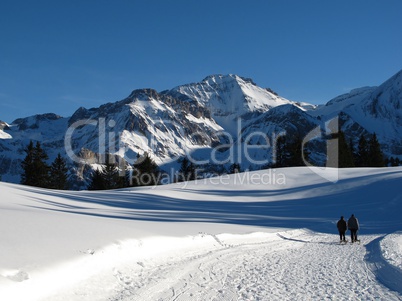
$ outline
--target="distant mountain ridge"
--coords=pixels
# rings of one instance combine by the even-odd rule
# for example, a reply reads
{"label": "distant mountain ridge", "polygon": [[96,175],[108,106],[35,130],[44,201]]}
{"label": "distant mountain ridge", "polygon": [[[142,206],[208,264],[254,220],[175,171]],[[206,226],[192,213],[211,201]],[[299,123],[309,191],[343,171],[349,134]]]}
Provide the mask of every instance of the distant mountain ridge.
{"label": "distant mountain ridge", "polygon": [[353,128],[360,127],[370,133],[376,133],[381,143],[386,154],[400,157],[402,153],[402,137],[400,133],[402,133],[402,70],[377,87],[368,87],[352,90],[350,93],[339,96],[330,101],[325,105],[310,113],[311,115],[323,118],[339,114],[347,116],[348,122],[342,126],[342,130],[353,139],[354,132]]}
{"label": "distant mountain ridge", "polygon": [[[304,136],[315,127],[323,126],[326,121],[338,116],[341,128],[348,139],[356,142],[360,134],[376,133],[387,156],[402,157],[402,70],[378,87],[359,88],[335,98],[321,106],[295,102],[282,97],[270,89],[259,87],[250,79],[231,74],[227,75],[211,75],[197,83],[186,84],[161,92],[151,89],[136,89],[123,100],[88,109],[80,106],[71,117],[63,117],[50,113],[16,119],[11,125],[0,121],[0,173],[3,181],[19,182],[21,171],[20,163],[24,156],[23,150],[30,140],[40,141],[52,161],[59,152],[68,160],[75,188],[85,187],[86,179],[91,168],[100,163],[99,158],[106,152],[119,156],[131,163],[140,155],[147,153],[163,168],[178,169],[178,158],[186,156],[202,162],[206,172],[217,169],[219,164],[226,169],[231,163],[240,163],[242,169],[259,169],[263,164],[272,161],[273,136],[281,134]],[[318,152],[311,155],[315,164],[325,164],[325,157]]]}

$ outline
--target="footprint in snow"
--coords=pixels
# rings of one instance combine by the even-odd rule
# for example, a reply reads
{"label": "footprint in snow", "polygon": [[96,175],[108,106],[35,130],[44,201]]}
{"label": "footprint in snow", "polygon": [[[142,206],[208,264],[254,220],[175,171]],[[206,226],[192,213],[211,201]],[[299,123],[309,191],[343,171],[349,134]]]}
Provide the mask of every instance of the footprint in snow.
{"label": "footprint in snow", "polygon": [[29,279],[29,275],[27,272],[19,270],[15,271],[12,271],[5,274],[3,276],[13,281],[18,282],[22,282]]}

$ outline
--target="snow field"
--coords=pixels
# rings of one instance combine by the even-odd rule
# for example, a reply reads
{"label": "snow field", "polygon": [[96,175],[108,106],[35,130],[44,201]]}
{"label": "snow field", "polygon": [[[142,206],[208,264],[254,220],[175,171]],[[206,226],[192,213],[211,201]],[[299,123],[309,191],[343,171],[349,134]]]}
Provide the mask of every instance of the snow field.
{"label": "snow field", "polygon": [[[45,190],[0,182],[1,195],[0,202],[0,300],[56,301],[183,300],[402,300],[402,253],[401,224],[402,196],[400,188],[402,168],[368,169],[343,169],[339,171],[340,179],[336,184],[327,182],[306,168],[278,169],[286,178],[286,184],[260,184],[246,180],[239,185],[236,175],[223,179],[162,186],[157,187],[95,192],[72,192]],[[335,223],[341,214],[345,215],[354,212],[360,220],[362,229],[359,234],[361,244],[340,245]],[[263,176],[264,170],[251,174]]]}

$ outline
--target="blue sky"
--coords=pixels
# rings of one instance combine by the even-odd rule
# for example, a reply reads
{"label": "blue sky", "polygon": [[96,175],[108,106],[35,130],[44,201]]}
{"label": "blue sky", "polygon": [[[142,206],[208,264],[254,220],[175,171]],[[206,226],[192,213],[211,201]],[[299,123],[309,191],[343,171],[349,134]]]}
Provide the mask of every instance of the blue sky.
{"label": "blue sky", "polygon": [[0,119],[11,123],[15,118],[50,112],[68,117],[81,105],[88,108],[123,99],[134,89],[151,87],[159,91],[187,83],[200,81],[208,75],[232,73],[251,78],[260,86],[269,87],[288,99],[313,103],[324,103],[336,96],[357,87],[380,84],[402,68],[402,0],[311,1],[269,0],[240,1],[234,0],[193,1],[189,0],[153,1],[120,0],[112,1],[92,0],[76,1],[39,0],[35,1],[3,0],[0,5]]}

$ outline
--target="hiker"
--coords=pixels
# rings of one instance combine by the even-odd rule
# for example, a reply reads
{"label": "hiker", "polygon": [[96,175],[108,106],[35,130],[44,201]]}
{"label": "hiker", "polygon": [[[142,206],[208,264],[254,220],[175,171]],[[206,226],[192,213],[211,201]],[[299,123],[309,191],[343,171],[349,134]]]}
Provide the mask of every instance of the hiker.
{"label": "hiker", "polygon": [[337,227],[339,232],[340,237],[340,241],[342,242],[346,242],[345,235],[345,234],[347,230],[347,225],[346,221],[345,221],[343,216],[342,215],[340,219],[337,223]]}
{"label": "hiker", "polygon": [[352,243],[358,241],[357,236],[357,232],[359,229],[359,223],[357,218],[352,214],[348,221],[347,225],[349,230],[350,230],[351,234],[351,241]]}

